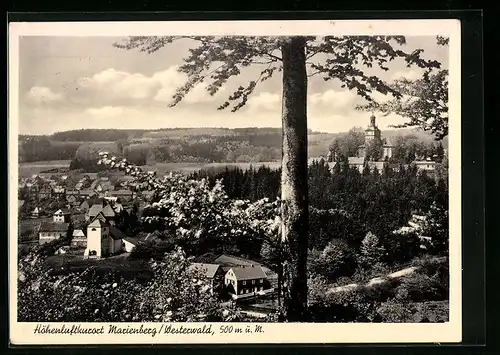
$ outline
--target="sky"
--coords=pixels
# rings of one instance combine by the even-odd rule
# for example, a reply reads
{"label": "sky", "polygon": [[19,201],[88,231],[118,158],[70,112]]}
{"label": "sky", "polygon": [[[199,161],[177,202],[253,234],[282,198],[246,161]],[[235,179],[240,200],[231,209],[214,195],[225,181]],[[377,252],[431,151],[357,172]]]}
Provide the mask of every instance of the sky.
{"label": "sky", "polygon": [[[58,131],[91,128],[151,129],[185,127],[281,127],[281,74],[259,84],[245,107],[235,113],[216,109],[238,87],[258,78],[261,67],[255,66],[243,70],[240,76],[231,80],[215,96],[210,96],[202,85],[196,87],[174,109],[168,106],[177,87],[185,83],[186,77],[177,71],[177,66],[181,65],[193,43],[186,40],[175,42],[152,54],[116,48],[112,45],[125,39],[118,37],[61,37],[25,36],[19,39],[19,134],[51,134]],[[341,88],[338,81],[324,81],[320,76],[311,76],[308,81],[308,128],[315,131],[328,132],[345,132],[355,126],[367,126],[371,113],[357,111],[354,106],[365,102],[354,93]],[[406,37],[407,43],[403,48],[407,52],[420,48],[424,50],[423,58],[439,60],[444,68],[448,67],[448,48],[437,46],[435,36],[422,37]],[[403,77],[415,79],[423,73],[417,68],[407,68],[403,60],[392,61],[387,72],[377,68],[370,68],[370,74],[376,75],[388,82]],[[403,118],[393,115],[385,117],[378,115],[377,124],[382,130],[392,124],[404,122]],[[384,99],[383,95],[377,95],[377,99]]]}

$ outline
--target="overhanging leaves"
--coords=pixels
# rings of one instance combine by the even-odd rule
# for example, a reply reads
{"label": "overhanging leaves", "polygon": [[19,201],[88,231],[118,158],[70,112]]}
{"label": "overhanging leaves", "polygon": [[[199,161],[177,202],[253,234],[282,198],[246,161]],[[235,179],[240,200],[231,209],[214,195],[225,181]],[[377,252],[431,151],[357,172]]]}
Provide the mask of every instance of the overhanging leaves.
{"label": "overhanging leaves", "polygon": [[[231,111],[235,112],[245,105],[259,83],[272,77],[276,71],[281,71],[281,46],[285,37],[226,36],[222,37],[206,36],[188,36],[154,37],[137,36],[128,38],[123,44],[115,44],[116,48],[135,49],[152,54],[170,43],[180,39],[195,41],[197,45],[191,49],[178,70],[187,76],[187,82],[177,89],[170,106],[176,106],[196,86],[206,82],[206,91],[211,95],[215,95],[230,78],[239,76],[244,68],[254,65],[268,65],[260,73],[259,77],[251,81],[245,86],[238,87],[218,109],[222,110],[231,107]],[[372,95],[373,91],[399,98],[401,94],[397,89],[376,76],[367,74],[363,69],[376,66],[385,71],[389,70],[387,63],[401,57],[408,66],[416,66],[427,69],[439,68],[441,63],[431,60],[426,60],[421,57],[422,49],[406,52],[401,48],[407,43],[404,36],[328,36],[320,38],[307,36],[306,55],[310,75],[321,75],[325,81],[338,79],[346,89],[352,90],[369,101],[373,101]]]}

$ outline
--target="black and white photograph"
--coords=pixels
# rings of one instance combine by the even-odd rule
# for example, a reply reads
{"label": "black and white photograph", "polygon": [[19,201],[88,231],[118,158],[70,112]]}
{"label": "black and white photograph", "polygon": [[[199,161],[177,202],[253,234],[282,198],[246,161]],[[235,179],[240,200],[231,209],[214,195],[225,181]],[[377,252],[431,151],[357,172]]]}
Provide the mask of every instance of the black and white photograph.
{"label": "black and white photograph", "polygon": [[[114,24],[87,23],[85,27],[68,24],[21,24],[11,35],[9,143],[11,228],[10,239],[11,310],[14,324],[31,324],[26,338],[56,325],[77,324],[83,328],[105,323],[108,340],[151,324],[188,327],[192,324],[212,324],[212,335],[237,337],[250,328],[252,333],[266,332],[266,326],[312,323],[306,333],[321,325],[325,341],[331,339],[327,326],[346,323],[379,325],[394,324],[409,337],[431,328],[433,339],[440,337],[439,325],[460,327],[460,179],[460,127],[459,45],[460,27],[453,21],[427,20],[424,26],[409,22],[391,26],[391,21],[320,21],[323,34],[303,22],[302,28],[284,21],[281,26],[255,22],[242,25],[179,22],[149,31],[146,23]],[[287,334],[289,341],[302,340],[300,333]],[[419,331],[404,331],[404,325],[419,327]],[[452,338],[460,341],[460,328]],[[155,341],[170,341],[157,335]]]}

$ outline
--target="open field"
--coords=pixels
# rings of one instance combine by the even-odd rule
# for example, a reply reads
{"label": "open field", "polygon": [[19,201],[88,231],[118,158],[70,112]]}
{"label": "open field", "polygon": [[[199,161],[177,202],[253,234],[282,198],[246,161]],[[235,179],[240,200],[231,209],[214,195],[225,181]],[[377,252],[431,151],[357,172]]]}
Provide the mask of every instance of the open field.
{"label": "open field", "polygon": [[[144,170],[156,170],[158,175],[163,175],[170,172],[176,172],[189,174],[202,169],[211,170],[223,170],[227,167],[237,167],[245,170],[250,168],[251,165],[254,168],[258,168],[262,166],[267,166],[273,169],[279,168],[281,163],[276,161],[272,162],[259,162],[251,163],[247,162],[239,163],[192,163],[188,162],[182,163],[169,163],[161,162],[150,165],[141,166]],[[57,161],[36,162],[28,163],[19,163],[19,173],[20,177],[29,177],[34,174],[38,174],[42,171],[55,168],[60,168],[69,167],[70,161],[68,160],[61,160]],[[85,175],[84,173],[79,175]]]}
{"label": "open field", "polygon": [[34,174],[38,174],[42,171],[50,169],[59,168],[68,168],[71,160],[55,160],[53,161],[43,161],[24,163],[19,163],[19,177],[28,177]]}

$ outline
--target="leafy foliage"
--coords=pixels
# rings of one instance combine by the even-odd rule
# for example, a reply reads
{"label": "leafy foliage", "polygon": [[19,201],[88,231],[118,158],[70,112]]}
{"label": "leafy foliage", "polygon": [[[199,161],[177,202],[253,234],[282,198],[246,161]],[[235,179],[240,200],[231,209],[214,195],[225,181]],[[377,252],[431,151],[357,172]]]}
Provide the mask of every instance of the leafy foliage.
{"label": "leafy foliage", "polygon": [[[225,37],[203,36],[185,36],[157,37],[133,36],[121,43],[115,43],[116,47],[129,50],[134,49],[149,53],[156,52],[168,44],[181,39],[197,43],[179,67],[179,71],[187,75],[186,83],[178,88],[172,99],[171,106],[175,106],[197,85],[204,83],[209,95],[215,95],[223,85],[227,84],[230,78],[239,76],[244,68],[254,65],[261,68],[258,78],[248,82],[247,86],[239,86],[218,109],[230,108],[234,112],[244,106],[259,83],[268,79],[282,70],[280,51],[285,37],[247,37],[229,36]],[[426,60],[421,57],[422,49],[406,52],[402,49],[406,42],[404,36],[326,36],[324,37],[306,37],[306,62],[309,67],[309,75],[321,75],[325,81],[339,80],[343,86],[372,102],[371,92],[375,90],[385,94],[391,94],[395,97],[401,97],[401,93],[377,77],[366,74],[362,68],[375,66],[388,71],[387,63],[401,57],[408,66],[415,65],[421,68],[440,68],[440,63],[433,60]],[[328,55],[321,58],[321,54]]]}

